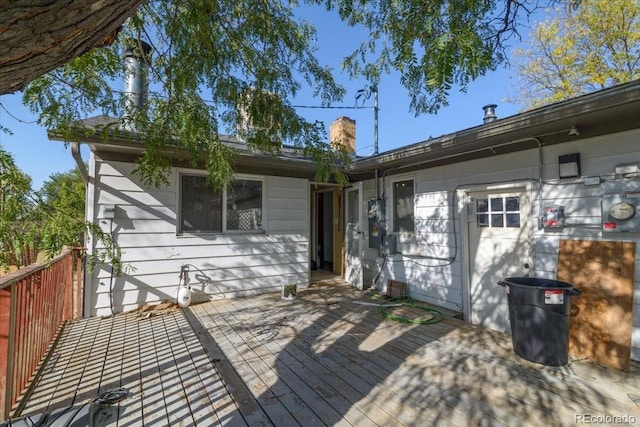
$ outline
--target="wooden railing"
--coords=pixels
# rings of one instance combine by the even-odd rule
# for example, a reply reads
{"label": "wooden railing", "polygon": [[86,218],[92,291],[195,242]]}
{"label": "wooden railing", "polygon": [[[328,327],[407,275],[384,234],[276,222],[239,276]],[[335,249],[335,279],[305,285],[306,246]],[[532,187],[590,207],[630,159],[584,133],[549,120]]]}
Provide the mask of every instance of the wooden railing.
{"label": "wooden railing", "polygon": [[17,271],[0,277],[0,416],[0,420],[7,419],[10,415],[12,409],[36,373],[40,363],[54,341],[65,321],[81,315],[82,295],[82,259],[78,250],[66,252],[43,264],[33,264]]}

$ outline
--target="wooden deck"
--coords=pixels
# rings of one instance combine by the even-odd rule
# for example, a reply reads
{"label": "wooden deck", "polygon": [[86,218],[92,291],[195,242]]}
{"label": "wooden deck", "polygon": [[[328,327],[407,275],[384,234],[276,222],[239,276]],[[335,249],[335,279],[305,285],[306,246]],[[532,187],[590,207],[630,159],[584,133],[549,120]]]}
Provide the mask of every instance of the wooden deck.
{"label": "wooden deck", "polygon": [[574,425],[586,420],[610,422],[614,416],[640,425],[640,376],[635,363],[630,373],[604,368],[585,361],[575,361],[564,367],[548,367],[528,362],[513,354],[510,337],[448,317],[440,323],[421,325],[395,322],[382,317],[375,306],[361,303],[378,301],[344,284],[321,283],[299,292],[295,301],[284,301],[276,294],[198,304],[186,310],[173,309],[145,319],[132,314],[81,320],[68,326],[21,414],[32,414],[30,419],[17,420],[14,425],[28,425],[47,413],[50,420],[84,416],[86,426],[90,401],[104,391],[125,387],[130,394],[113,409],[112,422],[100,425],[135,426],[250,425],[301,426],[342,425],[346,426],[513,425]]}

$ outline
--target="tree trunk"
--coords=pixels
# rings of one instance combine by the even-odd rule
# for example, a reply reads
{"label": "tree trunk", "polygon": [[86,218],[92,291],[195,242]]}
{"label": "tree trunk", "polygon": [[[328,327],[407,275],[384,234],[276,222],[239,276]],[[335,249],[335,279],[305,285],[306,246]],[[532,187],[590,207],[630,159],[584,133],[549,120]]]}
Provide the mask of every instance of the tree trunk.
{"label": "tree trunk", "polygon": [[36,78],[97,46],[108,44],[112,41],[118,29],[128,16],[134,12],[142,0],[0,0],[0,95],[21,90],[27,83]]}

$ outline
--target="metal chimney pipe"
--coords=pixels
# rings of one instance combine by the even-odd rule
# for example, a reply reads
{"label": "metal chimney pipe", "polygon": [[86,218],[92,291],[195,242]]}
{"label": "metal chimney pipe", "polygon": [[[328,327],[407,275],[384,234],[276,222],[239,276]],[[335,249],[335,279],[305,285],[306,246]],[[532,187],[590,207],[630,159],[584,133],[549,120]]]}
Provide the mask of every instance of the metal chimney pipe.
{"label": "metal chimney pipe", "polygon": [[[146,57],[151,53],[151,46],[143,41],[129,39],[124,47],[122,53],[125,65],[125,79],[124,83],[125,99],[125,127],[131,130],[135,130],[131,122],[133,117],[141,110],[143,109],[147,101],[148,86]],[[144,57],[140,50],[144,51]]]}
{"label": "metal chimney pipe", "polygon": [[484,123],[484,124],[492,122],[498,119],[495,113],[495,109],[497,108],[497,104],[488,104],[481,108],[483,109],[485,114],[483,119]]}

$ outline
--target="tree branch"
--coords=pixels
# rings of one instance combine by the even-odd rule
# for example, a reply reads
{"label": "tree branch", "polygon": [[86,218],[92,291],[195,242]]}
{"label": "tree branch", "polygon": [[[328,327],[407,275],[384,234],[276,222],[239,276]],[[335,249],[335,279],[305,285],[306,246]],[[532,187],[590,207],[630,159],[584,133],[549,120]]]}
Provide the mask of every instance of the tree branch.
{"label": "tree branch", "polygon": [[96,7],[96,2],[92,0],[59,0],[55,1],[37,0],[18,0],[0,3],[0,94],[10,93],[20,90],[32,80],[64,64],[73,58],[81,55],[94,47],[107,45],[113,42],[119,28],[128,16],[134,12],[142,0],[107,0],[100,2],[102,7]]}

